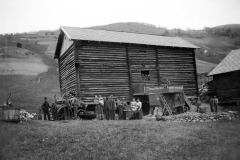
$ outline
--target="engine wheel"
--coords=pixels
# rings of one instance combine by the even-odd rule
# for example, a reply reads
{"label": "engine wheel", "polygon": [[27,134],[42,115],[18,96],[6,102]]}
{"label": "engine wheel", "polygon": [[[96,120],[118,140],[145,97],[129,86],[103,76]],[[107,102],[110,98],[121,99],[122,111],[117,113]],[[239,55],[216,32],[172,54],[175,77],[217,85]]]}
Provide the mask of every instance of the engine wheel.
{"label": "engine wheel", "polygon": [[188,107],[187,106],[183,106],[183,111],[184,113],[188,111]]}
{"label": "engine wheel", "polygon": [[58,118],[57,116],[58,120],[65,120],[64,112],[64,108],[61,108],[58,112]]}
{"label": "engine wheel", "polygon": [[77,114],[80,119],[80,116],[85,114],[86,112],[84,110],[80,109],[80,111],[79,109]]}
{"label": "engine wheel", "polygon": [[[67,107],[64,107],[60,108],[57,115],[59,116],[57,116],[58,120],[66,120],[64,112],[64,109]],[[73,119],[73,112],[71,108],[69,111],[69,119]]]}

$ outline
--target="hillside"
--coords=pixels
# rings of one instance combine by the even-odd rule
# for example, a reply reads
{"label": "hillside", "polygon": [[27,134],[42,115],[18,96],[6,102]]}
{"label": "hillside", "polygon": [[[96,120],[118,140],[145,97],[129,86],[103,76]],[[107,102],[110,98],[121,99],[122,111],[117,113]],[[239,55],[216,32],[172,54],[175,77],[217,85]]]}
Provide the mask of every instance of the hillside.
{"label": "hillside", "polygon": [[12,47],[6,46],[8,47],[4,47],[0,48],[0,75],[37,75],[41,73],[45,72],[48,70],[48,66],[44,64],[41,58],[36,54],[28,50],[16,47]]}
{"label": "hillside", "polygon": [[[40,36],[36,37],[31,37],[25,38],[13,37],[10,39],[6,40],[5,37],[0,38],[0,54],[1,52],[0,60],[1,64],[0,75],[0,105],[7,100],[9,93],[12,93],[11,101],[14,106],[34,112],[38,112],[37,111],[43,101],[43,97],[48,97],[50,103],[52,103],[54,94],[60,95],[58,78],[57,65],[56,61],[53,58],[54,49],[52,49],[56,47],[56,38],[52,37],[43,37]],[[22,43],[22,48],[15,47],[17,43]]]}

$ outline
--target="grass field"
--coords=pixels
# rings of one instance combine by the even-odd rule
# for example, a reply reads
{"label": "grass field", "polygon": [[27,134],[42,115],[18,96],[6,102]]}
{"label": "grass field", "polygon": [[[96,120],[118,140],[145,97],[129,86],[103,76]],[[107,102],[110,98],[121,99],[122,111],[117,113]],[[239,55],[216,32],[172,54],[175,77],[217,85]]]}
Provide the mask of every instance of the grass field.
{"label": "grass field", "polygon": [[0,155],[3,160],[22,159],[87,159],[85,160],[94,159],[127,159],[137,160],[140,159],[144,160],[163,159],[214,159],[239,159],[240,155],[240,121],[191,123],[177,122],[179,123],[144,121],[144,120],[139,121],[52,121],[32,121],[16,124],[0,122]]}

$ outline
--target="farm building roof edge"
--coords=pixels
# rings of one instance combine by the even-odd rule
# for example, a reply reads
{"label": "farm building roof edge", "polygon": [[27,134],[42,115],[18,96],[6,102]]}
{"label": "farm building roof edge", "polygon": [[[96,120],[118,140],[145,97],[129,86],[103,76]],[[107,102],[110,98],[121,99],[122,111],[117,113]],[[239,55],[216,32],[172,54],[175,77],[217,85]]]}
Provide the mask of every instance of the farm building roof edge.
{"label": "farm building roof edge", "polygon": [[[201,48],[179,37],[171,37],[148,34],[138,33],[133,33],[121,31],[114,31],[104,30],[92,29],[73,27],[61,26],[60,29],[70,40],[84,40],[88,41],[109,42],[117,43],[136,44],[148,45],[157,46],[173,47],[186,48],[190,48],[194,49]],[[59,56],[61,48],[62,41],[59,37],[58,42],[58,43],[55,54],[55,59]]]}
{"label": "farm building roof edge", "polygon": [[208,75],[208,76],[212,76],[214,75],[226,73],[235,71],[240,70],[240,49],[236,49],[238,50],[233,50],[218,64]]}

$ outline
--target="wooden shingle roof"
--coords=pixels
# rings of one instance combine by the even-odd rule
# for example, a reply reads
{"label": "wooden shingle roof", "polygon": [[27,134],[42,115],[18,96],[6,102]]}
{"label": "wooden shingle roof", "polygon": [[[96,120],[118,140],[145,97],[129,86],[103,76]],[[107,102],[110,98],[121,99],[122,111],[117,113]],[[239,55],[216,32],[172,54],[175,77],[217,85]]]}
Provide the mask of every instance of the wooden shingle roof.
{"label": "wooden shingle roof", "polygon": [[85,40],[90,41],[111,42],[121,43],[140,44],[146,45],[165,46],[174,47],[189,48],[199,48],[199,47],[193,44],[178,37],[170,37],[154,35],[143,34],[115,31],[100,30],[71,27],[62,26],[61,29],[67,36],[70,40]]}
{"label": "wooden shingle roof", "polygon": [[212,76],[218,74],[240,70],[240,49],[236,50],[232,50],[218,65],[208,74],[208,76]]}

